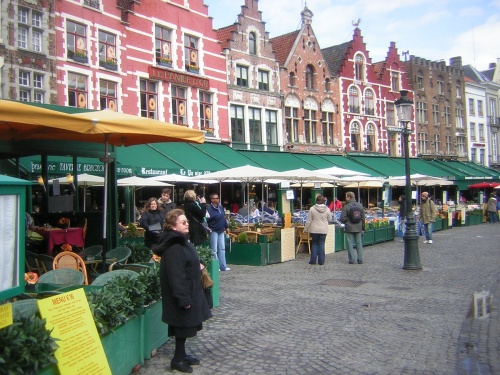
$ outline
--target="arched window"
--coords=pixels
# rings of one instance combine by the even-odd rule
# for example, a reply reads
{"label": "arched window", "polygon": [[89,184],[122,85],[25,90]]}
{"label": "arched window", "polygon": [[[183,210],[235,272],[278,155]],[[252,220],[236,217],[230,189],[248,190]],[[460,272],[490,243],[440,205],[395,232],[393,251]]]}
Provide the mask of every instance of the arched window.
{"label": "arched window", "polygon": [[254,32],[250,32],[249,35],[249,53],[253,55],[257,54],[257,50],[256,35]]}
{"label": "arched window", "polygon": [[307,65],[306,67],[305,74],[305,78],[306,88],[311,90],[314,89],[314,70],[312,65]]}
{"label": "arched window", "polygon": [[355,57],[355,79],[357,80],[364,81],[364,73],[365,69],[364,65],[364,58],[361,54],[357,54]]}
{"label": "arched window", "polygon": [[352,85],[349,89],[349,95],[348,100],[349,108],[349,112],[356,113],[360,113],[360,106],[359,102],[360,102],[359,96],[359,92],[357,88],[353,86]]}
{"label": "arched window", "polygon": [[366,149],[369,151],[376,151],[375,142],[375,128],[374,124],[367,124],[366,129]]}
{"label": "arched window", "polygon": [[356,121],[352,123],[350,127],[351,141],[350,149],[354,151],[360,151],[361,149],[360,128],[360,124]]}
{"label": "arched window", "polygon": [[289,85],[293,87],[294,85],[295,87],[295,76],[294,72],[290,72],[289,77]]}
{"label": "arched window", "polygon": [[375,114],[374,93],[371,89],[367,89],[365,92],[365,114],[368,115],[373,115]]}

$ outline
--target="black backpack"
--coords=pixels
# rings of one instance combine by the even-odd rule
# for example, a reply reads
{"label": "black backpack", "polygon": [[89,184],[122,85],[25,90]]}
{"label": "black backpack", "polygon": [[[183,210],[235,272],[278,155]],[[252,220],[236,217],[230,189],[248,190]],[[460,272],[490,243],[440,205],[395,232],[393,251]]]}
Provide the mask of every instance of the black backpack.
{"label": "black backpack", "polygon": [[348,212],[349,221],[354,224],[360,223],[362,219],[363,211],[362,212],[363,209],[358,205],[356,204],[351,206]]}

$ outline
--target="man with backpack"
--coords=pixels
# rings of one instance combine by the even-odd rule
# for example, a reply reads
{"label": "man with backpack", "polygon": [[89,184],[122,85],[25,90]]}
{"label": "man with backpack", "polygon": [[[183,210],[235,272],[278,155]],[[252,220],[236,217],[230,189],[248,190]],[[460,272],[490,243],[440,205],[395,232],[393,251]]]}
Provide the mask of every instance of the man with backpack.
{"label": "man with backpack", "polygon": [[355,200],[355,194],[352,192],[346,192],[346,203],[343,208],[340,220],[345,226],[349,264],[355,264],[356,260],[354,256],[354,252],[353,245],[356,244],[357,256],[357,264],[363,264],[363,249],[362,238],[365,228],[365,214],[362,205]]}

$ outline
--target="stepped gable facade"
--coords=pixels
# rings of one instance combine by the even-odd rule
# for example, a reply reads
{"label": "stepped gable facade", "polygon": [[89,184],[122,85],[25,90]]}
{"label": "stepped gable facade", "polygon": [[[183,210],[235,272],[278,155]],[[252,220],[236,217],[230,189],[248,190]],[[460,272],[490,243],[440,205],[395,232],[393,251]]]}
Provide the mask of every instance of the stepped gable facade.
{"label": "stepped gable facade", "polygon": [[262,13],[258,10],[258,0],[245,0],[245,4],[241,7],[241,11],[235,23],[217,30],[217,38],[220,42],[225,61],[225,67],[228,92],[228,106],[229,140],[233,149],[250,150],[278,151],[282,148],[283,140],[280,91],[279,68],[268,33],[265,29],[265,24],[262,20]]}
{"label": "stepped gable facade", "polygon": [[[360,30],[356,25],[351,41],[325,48],[322,51],[333,78],[334,101],[338,107],[335,116],[335,123],[338,124],[339,144],[343,151],[349,153],[360,153],[387,154],[391,156],[403,156],[402,140],[394,104],[400,95],[400,90],[409,90],[410,88],[404,67],[400,60],[395,44],[391,43],[385,60],[373,64]],[[415,157],[415,134],[410,135],[410,155]],[[413,121],[409,125],[414,129]],[[411,91],[408,96],[412,98]]]}
{"label": "stepped gable facade", "polygon": [[291,152],[326,153],[339,153],[341,149],[339,145],[340,133],[335,131],[334,117],[336,109],[333,98],[332,78],[313,30],[312,24],[313,12],[306,7],[301,13],[301,29],[270,39],[280,67],[281,94],[284,100],[283,104],[284,118],[284,150]]}

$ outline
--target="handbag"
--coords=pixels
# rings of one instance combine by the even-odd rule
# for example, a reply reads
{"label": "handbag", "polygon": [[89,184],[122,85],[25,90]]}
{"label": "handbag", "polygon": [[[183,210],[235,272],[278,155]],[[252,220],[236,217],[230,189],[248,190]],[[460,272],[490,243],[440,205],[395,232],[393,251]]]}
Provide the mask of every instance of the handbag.
{"label": "handbag", "polygon": [[201,280],[203,289],[207,289],[213,286],[214,284],[214,282],[211,278],[206,268],[203,268],[201,271]]}
{"label": "handbag", "polygon": [[[212,231],[209,227],[207,222],[204,219],[200,224],[203,228],[206,234],[210,234]],[[197,221],[196,218],[195,220]]]}
{"label": "handbag", "polygon": [[156,234],[160,234],[162,229],[160,221],[149,226],[149,231]]}

